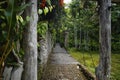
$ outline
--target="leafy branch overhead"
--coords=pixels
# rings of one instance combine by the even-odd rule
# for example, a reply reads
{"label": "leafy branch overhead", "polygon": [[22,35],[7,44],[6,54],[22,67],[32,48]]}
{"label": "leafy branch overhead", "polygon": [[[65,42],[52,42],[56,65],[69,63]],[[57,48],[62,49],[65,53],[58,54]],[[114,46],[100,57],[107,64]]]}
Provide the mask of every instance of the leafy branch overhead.
{"label": "leafy branch overhead", "polygon": [[51,4],[51,0],[43,0],[40,2],[39,3],[38,9],[39,7],[38,11],[39,15],[44,14],[45,16],[48,12],[52,12],[52,11],[55,6]]}

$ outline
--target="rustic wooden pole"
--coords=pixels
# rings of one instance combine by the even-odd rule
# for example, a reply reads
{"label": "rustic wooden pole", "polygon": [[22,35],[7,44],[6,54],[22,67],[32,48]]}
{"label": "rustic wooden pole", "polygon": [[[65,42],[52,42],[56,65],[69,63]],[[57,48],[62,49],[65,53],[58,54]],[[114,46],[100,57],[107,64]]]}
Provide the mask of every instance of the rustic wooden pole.
{"label": "rustic wooden pole", "polygon": [[99,3],[99,16],[100,30],[99,29],[100,37],[100,60],[99,65],[96,70],[96,74],[97,80],[110,80],[110,76],[111,62],[111,0],[100,0],[98,1]]}
{"label": "rustic wooden pole", "polygon": [[25,53],[24,60],[24,70],[22,80],[37,80],[37,23],[38,19],[37,8],[37,0],[25,0],[27,4],[28,3],[33,3],[25,9],[25,18],[28,17],[31,19],[27,22],[24,33],[23,44],[24,47],[23,48]]}

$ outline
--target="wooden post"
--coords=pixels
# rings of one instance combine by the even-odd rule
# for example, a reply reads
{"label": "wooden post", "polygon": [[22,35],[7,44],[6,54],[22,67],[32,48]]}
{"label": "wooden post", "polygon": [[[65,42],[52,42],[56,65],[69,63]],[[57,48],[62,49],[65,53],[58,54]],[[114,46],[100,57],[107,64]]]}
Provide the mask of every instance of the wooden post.
{"label": "wooden post", "polygon": [[37,8],[37,0],[25,0],[27,4],[28,3],[30,3],[28,2],[32,3],[30,6],[25,9],[25,18],[28,17],[30,18],[29,22],[27,22],[24,33],[23,37],[24,35],[23,42],[23,48],[25,53],[24,60],[24,70],[22,80],[37,80],[37,23],[38,19]]}
{"label": "wooden post", "polygon": [[99,1],[98,5],[99,3],[99,15],[100,31],[99,29],[100,37],[100,60],[99,65],[96,69],[96,74],[97,80],[110,80],[110,76],[111,64],[111,0],[99,0],[98,3]]}

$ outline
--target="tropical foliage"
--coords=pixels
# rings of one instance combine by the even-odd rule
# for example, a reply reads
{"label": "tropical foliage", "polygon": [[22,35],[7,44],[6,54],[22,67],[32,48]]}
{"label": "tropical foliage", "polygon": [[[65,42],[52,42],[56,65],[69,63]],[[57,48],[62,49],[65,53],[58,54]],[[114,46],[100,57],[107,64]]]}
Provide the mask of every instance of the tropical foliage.
{"label": "tropical foliage", "polygon": [[[63,46],[67,48],[65,49],[75,48],[75,50],[84,52],[87,51],[99,51],[99,22],[98,18],[99,12],[99,7],[96,1],[82,0],[71,0],[73,1],[69,5],[64,3],[64,0],[38,0],[38,12],[39,18],[37,26],[38,40],[44,38],[48,29],[52,36],[54,43],[59,42]],[[3,66],[12,62],[17,62],[15,59],[11,60],[9,56],[15,57],[14,53],[18,55],[20,59],[21,58],[25,55],[22,49],[22,42],[23,37],[22,37],[24,34],[24,30],[26,23],[30,20],[30,16],[24,17],[23,12],[24,14],[24,9],[29,6],[33,4],[32,3],[24,4],[26,3],[22,1],[24,0],[3,0],[1,1],[0,2],[0,75],[2,74],[3,70]],[[112,3],[112,20],[111,18],[112,26],[112,49],[113,53],[118,53],[117,55],[119,54],[120,50],[120,27],[119,29],[120,23],[119,24],[120,18],[120,4],[118,3]],[[93,57],[98,58],[98,56],[94,57],[98,54],[94,54],[95,56]],[[112,72],[113,76],[117,73]],[[115,57],[117,56],[112,55],[114,59]],[[93,67],[92,65],[92,70],[94,73]],[[19,49],[18,48],[19,45],[21,45]],[[114,60],[112,64],[114,65]],[[98,62],[98,60],[95,61]],[[94,64],[97,65],[97,63]]]}
{"label": "tropical foliage", "polygon": [[4,0],[0,2],[0,26],[1,26],[0,29],[0,52],[1,50],[0,55],[0,72],[2,73],[3,66],[5,66],[2,64],[10,62],[5,60],[7,59],[9,54],[14,52],[12,51],[15,51],[15,53],[19,53],[19,50],[17,48],[17,41],[22,39],[23,29],[23,24],[24,26],[28,19],[29,20],[27,17],[26,20],[23,20],[22,16],[20,15],[22,14],[24,9],[28,6],[32,4],[31,3],[27,4],[21,4],[23,3],[19,0],[15,1],[17,0]]}

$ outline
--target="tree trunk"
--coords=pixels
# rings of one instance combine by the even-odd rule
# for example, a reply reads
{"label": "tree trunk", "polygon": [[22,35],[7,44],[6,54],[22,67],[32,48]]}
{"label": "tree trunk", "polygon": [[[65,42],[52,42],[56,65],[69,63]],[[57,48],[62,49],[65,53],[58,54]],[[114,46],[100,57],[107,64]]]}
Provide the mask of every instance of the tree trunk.
{"label": "tree trunk", "polygon": [[80,49],[82,45],[82,34],[81,30],[82,31],[80,26],[80,33],[79,38],[80,36],[79,48]]}
{"label": "tree trunk", "polygon": [[74,43],[76,49],[77,47],[77,32],[76,25],[74,25]]}
{"label": "tree trunk", "polygon": [[88,30],[86,33],[86,48],[88,52],[89,50],[89,34],[88,36],[89,32]]}
{"label": "tree trunk", "polygon": [[24,69],[23,76],[22,80],[37,80],[37,23],[38,19],[37,10],[37,0],[26,0],[26,3],[30,3],[28,2],[33,3],[28,7],[26,8],[25,13],[25,19],[27,16],[31,18],[30,19],[25,28],[23,42],[23,48],[25,53],[24,60]]}
{"label": "tree trunk", "polygon": [[86,52],[87,48],[87,32],[88,31],[84,30],[84,49]]}
{"label": "tree trunk", "polygon": [[110,76],[111,62],[111,8],[110,10],[111,6],[111,0],[99,0],[100,10],[99,16],[100,24],[100,62],[98,68],[97,66],[96,74],[97,80],[110,80]]}
{"label": "tree trunk", "polygon": [[65,38],[64,43],[65,47],[67,48],[68,46],[69,34],[68,30],[66,30],[64,34],[65,34],[64,37],[65,35],[64,40]]}

